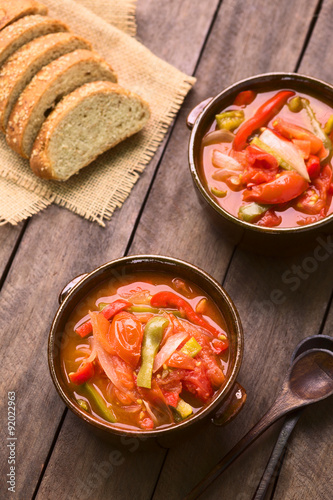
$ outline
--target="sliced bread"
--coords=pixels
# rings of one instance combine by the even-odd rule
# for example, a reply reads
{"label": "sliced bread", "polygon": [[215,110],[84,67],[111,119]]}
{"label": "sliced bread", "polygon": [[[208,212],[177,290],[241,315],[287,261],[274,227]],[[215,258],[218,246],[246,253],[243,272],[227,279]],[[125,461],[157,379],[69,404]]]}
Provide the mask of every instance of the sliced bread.
{"label": "sliced bread", "polygon": [[29,158],[33,144],[40,129],[47,113],[63,97],[84,84],[89,82],[106,80],[116,83],[117,78],[113,70],[102,57],[91,51],[79,49],[57,59],[41,69],[23,91],[16,103],[9,119],[6,132],[6,138],[9,146],[25,158]]}
{"label": "sliced bread", "polygon": [[90,163],[100,154],[142,129],[150,116],[149,105],[136,95],[111,82],[92,82],[84,85],[62,99],[44,122],[34,144],[30,159],[30,166],[35,174],[45,179],[51,179],[64,181]]}
{"label": "sliced bread", "polygon": [[25,16],[29,15],[36,14],[46,15],[48,11],[47,7],[33,0],[0,0],[0,29],[2,29],[6,26]]}
{"label": "sliced bread", "polygon": [[35,39],[22,47],[12,55],[2,67],[0,71],[0,128],[5,131],[10,113],[20,94],[36,73],[44,66],[48,64],[53,60],[65,54],[80,48],[91,50],[91,44],[82,38],[70,33],[53,33]]}
{"label": "sliced bread", "polygon": [[63,22],[46,16],[33,15],[31,16],[24,17],[0,31],[0,67],[4,62],[5,60],[23,45],[38,37],[52,33],[69,31],[68,27]]}

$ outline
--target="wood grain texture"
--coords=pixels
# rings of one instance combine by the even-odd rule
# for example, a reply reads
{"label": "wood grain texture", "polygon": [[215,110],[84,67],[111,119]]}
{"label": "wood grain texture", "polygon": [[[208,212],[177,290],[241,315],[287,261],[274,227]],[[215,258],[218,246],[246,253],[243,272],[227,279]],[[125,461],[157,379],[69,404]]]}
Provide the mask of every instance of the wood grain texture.
{"label": "wood grain texture", "polygon": [[[321,500],[327,500],[331,498],[333,489],[333,457],[332,434],[333,430],[332,411],[332,397],[329,401],[322,402],[317,408],[309,408],[302,417],[295,430],[288,447],[288,451],[283,466],[274,498],[274,500],[284,500],[286,489],[294,492],[293,500],[303,499],[307,494],[309,498],[317,498]],[[328,82],[333,83],[333,71],[326,51],[322,51],[322,45],[331,31],[333,16],[333,2],[329,0],[323,2],[321,10],[310,41],[299,69],[300,73],[309,74]],[[332,335],[333,319],[333,309],[332,304],[322,334]],[[320,483],[314,479],[318,476],[322,477]],[[327,260],[332,264],[332,253]],[[328,253],[333,251],[327,244]],[[328,238],[327,243],[332,240]]]}
{"label": "wood grain texture", "polygon": [[0,278],[3,274],[8,265],[9,260],[13,252],[15,245],[16,244],[23,226],[22,224],[14,227],[7,224],[0,228]]}
{"label": "wood grain texture", "polygon": [[[0,305],[5,310],[0,319],[2,335],[3,356],[1,388],[3,392],[10,390],[17,390],[18,406],[18,429],[19,443],[17,449],[18,456],[23,456],[28,449],[28,459],[20,463],[20,473],[17,478],[17,498],[31,498],[63,412],[64,408],[53,386],[48,373],[46,353],[48,331],[57,306],[57,294],[68,281],[78,274],[89,271],[98,265],[124,254],[152,178],[166,143],[166,139],[121,210],[116,213],[104,229],[81,219],[73,214],[57,207],[53,206],[32,219],[18,249],[13,267],[7,277],[0,298]],[[57,491],[53,498],[59,498],[59,490],[63,497],[74,475],[79,486],[79,476],[87,477],[94,472],[93,464],[101,459],[103,453],[95,442],[91,442],[91,453],[87,448],[90,433],[85,429],[80,435],[80,440],[70,440],[68,434],[59,434],[60,447],[55,449],[50,462],[47,475],[40,488],[39,498],[51,498],[43,492]],[[163,21],[169,34],[169,61],[183,71],[186,67],[193,71],[218,1],[210,3],[197,30],[186,30],[169,16],[169,5],[162,4],[157,15]],[[118,483],[111,477],[102,484],[99,498],[109,498],[108,488],[112,488],[125,499],[127,488],[138,488],[137,482],[131,483],[128,478],[136,474],[136,457],[117,472]],[[141,467],[146,468],[147,482],[146,491],[153,489],[160,464],[159,459],[148,454],[140,458]],[[92,460],[75,463],[76,468],[66,469],[67,475],[58,474],[58,469],[67,453],[74,456],[88,455]],[[200,10],[200,2],[187,0],[183,2],[183,9],[188,12],[197,6]],[[6,450],[1,449],[0,462],[3,473],[6,469]],[[187,42],[193,48],[190,54],[177,49]],[[155,43],[156,51],[167,42],[156,36]],[[3,406],[0,413],[1,421],[6,422]],[[139,10],[143,16],[145,8],[143,0]],[[67,420],[64,429],[72,429]],[[144,42],[144,32],[141,36]],[[23,345],[22,338],[26,339]]]}
{"label": "wood grain texture", "polygon": [[[298,290],[294,293],[290,289],[287,281],[293,278],[292,265],[299,266],[303,258],[278,262],[274,259],[266,259],[237,252],[229,270],[225,285],[239,309],[245,325],[246,344],[244,365],[239,379],[248,391],[248,401],[242,414],[226,429],[209,429],[192,441],[169,451],[153,499],[181,498],[263,414],[273,400],[289,362],[292,350],[301,338],[318,330],[330,295],[332,274],[328,263],[308,281],[301,282]],[[286,2],[280,3],[268,14],[263,1],[250,4],[223,1],[214,29],[211,33],[197,72],[198,82],[185,104],[185,108],[219,91],[234,80],[262,71],[284,70],[293,71],[307,34],[309,24],[316,6],[314,2],[302,3],[302,11]],[[184,126],[187,109],[182,109],[175,130],[152,190],[130,251],[134,253],[155,248],[160,252],[190,260],[210,272],[218,279],[222,279],[229,263],[232,248],[208,223],[197,202],[191,194],[191,181],[183,166],[188,162],[184,145],[189,137]],[[272,440],[264,451],[249,462],[243,461],[208,492],[211,497],[248,498],[255,489],[272,445]],[[254,26],[266,26],[272,13],[275,22],[270,24],[269,36],[272,43],[267,44],[267,31],[257,30],[252,41],[250,33]],[[311,301],[311,308],[304,314],[304,301]],[[258,361],[258,355],[270,361],[266,365]],[[262,59],[258,54],[265,54],[266,66],[262,67]],[[235,49],[237,56],[233,61],[231,47]],[[283,300],[283,304],[274,304],[272,300]],[[197,449],[205,449],[205,453],[197,453]],[[180,230],[176,220],[182,221]],[[324,285],[320,279],[327,276]],[[268,379],[270,391],[266,391]],[[240,473],[244,480],[239,482]]]}
{"label": "wood grain texture", "polygon": [[[312,0],[271,2],[232,0],[205,2],[198,0],[138,0],[139,38],[156,53],[190,74],[198,64],[198,82],[184,104],[172,133],[164,142],[123,206],[103,229],[53,205],[30,221],[0,295],[2,344],[2,375],[0,385],[2,392],[17,390],[18,456],[20,460],[16,498],[31,498],[48,453],[52,452],[37,495],[38,500],[115,499],[181,499],[263,414],[274,400],[290,361],[292,351],[300,339],[318,332],[331,299],[333,271],[331,254],[308,272],[313,254],[286,259],[266,258],[237,250],[208,222],[195,196],[187,164],[187,145],[189,134],[185,126],[186,115],[198,102],[240,78],[265,71],[294,71],[318,1]],[[46,355],[47,333],[57,306],[57,292],[74,276],[125,253],[128,247],[130,253],[158,253],[176,256],[201,266],[224,284],[239,310],[245,331],[245,353],[239,381],[248,391],[248,400],[243,411],[228,427],[217,429],[211,424],[202,432],[169,451],[141,452],[135,443],[127,442],[122,449],[117,450],[91,435],[86,426],[68,411],[52,449],[51,444],[65,410],[48,375]],[[332,489],[331,402],[327,401],[307,411],[295,431],[276,493],[277,500],[302,499],[313,498],[328,499]],[[206,491],[204,499],[249,500],[257,485],[279,429],[278,423]],[[302,72],[332,80],[330,55],[332,0],[324,2],[301,66]],[[7,243],[6,229],[0,227],[0,240],[7,244],[7,251],[1,247],[0,254],[5,262],[15,241],[11,233]],[[1,473],[6,472],[5,450],[0,450]],[[330,333],[333,322],[333,308],[326,323],[326,332]],[[211,33],[208,31],[218,4],[220,8]],[[5,422],[5,408],[0,407],[1,422]]]}

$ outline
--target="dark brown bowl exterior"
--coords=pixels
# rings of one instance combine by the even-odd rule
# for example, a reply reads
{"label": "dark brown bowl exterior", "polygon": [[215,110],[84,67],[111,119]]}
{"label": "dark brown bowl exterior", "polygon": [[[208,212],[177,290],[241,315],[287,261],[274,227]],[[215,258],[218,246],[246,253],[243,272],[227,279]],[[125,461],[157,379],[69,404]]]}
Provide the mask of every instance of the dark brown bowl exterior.
{"label": "dark brown bowl exterior", "polygon": [[268,73],[251,77],[234,84],[224,90],[214,98],[210,100],[196,120],[193,126],[189,143],[189,164],[192,177],[200,201],[214,223],[232,243],[238,244],[247,250],[270,255],[285,255],[305,251],[322,244],[322,240],[326,241],[329,236],[333,234],[333,214],[320,221],[304,226],[289,228],[265,228],[248,223],[237,218],[219,206],[206,190],[201,174],[200,161],[201,140],[213,122],[216,114],[232,103],[237,94],[241,91],[251,89],[258,91],[278,90],[282,88],[296,90],[315,96],[333,106],[333,86],[320,80],[303,75],[292,73]]}
{"label": "dark brown bowl exterior", "polygon": [[[241,365],[243,350],[243,333],[240,319],[237,311],[231,299],[220,285],[209,275],[195,266],[180,260],[168,257],[149,255],[138,255],[118,259],[105,264],[86,275],[71,289],[59,307],[51,327],[48,343],[48,359],[51,376],[58,393],[68,407],[79,417],[92,426],[95,431],[105,439],[116,445],[123,444],[126,439],[135,438],[144,443],[153,442],[163,446],[171,446],[181,438],[196,430],[198,426],[203,424],[212,418],[218,410],[237,387],[236,378]],[[227,376],[227,383],[217,393],[212,402],[189,419],[170,427],[148,431],[134,430],[125,430],[114,424],[106,424],[90,415],[80,408],[67,393],[67,385],[62,373],[60,359],[60,349],[65,325],[71,313],[77,304],[94,288],[102,282],[111,280],[122,276],[127,277],[140,271],[150,271],[163,272],[192,281],[205,291],[214,301],[222,313],[226,323],[230,341],[230,361]]]}

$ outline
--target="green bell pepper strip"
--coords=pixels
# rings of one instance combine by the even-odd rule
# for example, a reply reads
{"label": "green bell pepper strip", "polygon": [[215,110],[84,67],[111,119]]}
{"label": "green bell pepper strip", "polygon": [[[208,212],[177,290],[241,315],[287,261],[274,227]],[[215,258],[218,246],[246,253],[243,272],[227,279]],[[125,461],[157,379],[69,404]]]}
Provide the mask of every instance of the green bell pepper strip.
{"label": "green bell pepper strip", "polygon": [[130,307],[129,312],[134,313],[148,313],[157,314],[159,313],[159,309],[151,307],[150,305],[141,304],[137,304]]}
{"label": "green bell pepper strip", "polygon": [[179,310],[167,309],[163,310],[147,305],[141,304],[143,305],[139,304],[137,305],[133,305],[129,310],[129,312],[134,313],[146,313],[157,314],[161,314],[164,312],[171,314],[178,317],[183,317]]}
{"label": "green bell pepper strip", "polygon": [[235,130],[243,122],[245,118],[244,116],[244,112],[241,110],[234,110],[230,111],[227,111],[217,115],[215,117],[217,124],[218,129],[225,129],[231,131]]}
{"label": "green bell pepper strip", "polygon": [[325,125],[324,129],[324,133],[328,136],[332,133],[333,129],[333,115],[331,115]]}
{"label": "green bell pepper strip", "polygon": [[77,401],[80,407],[84,410],[88,412],[89,411],[89,407],[88,403],[84,400],[80,399],[77,399]]}
{"label": "green bell pepper strip", "polygon": [[190,405],[180,398],[176,408],[169,405],[169,409],[170,409],[174,419],[175,423],[179,423],[180,422],[189,416],[193,413],[193,409],[191,405]]}
{"label": "green bell pepper strip", "polygon": [[239,209],[238,216],[240,219],[250,223],[254,222],[263,214],[269,209],[273,207],[272,206],[266,205],[261,205],[257,203],[254,202],[249,204],[241,206]]}
{"label": "green bell pepper strip", "polygon": [[192,406],[185,402],[185,401],[181,399],[180,398],[177,406],[176,409],[179,413],[180,414],[182,419],[184,419],[186,418],[193,413],[193,411]]}
{"label": "green bell pepper strip", "polygon": [[145,327],[143,337],[141,355],[142,361],[137,380],[137,386],[150,389],[151,385],[153,366],[155,357],[162,339],[164,329],[169,324],[169,320],[167,318],[159,316],[155,316],[148,321]]}
{"label": "green bell pepper strip", "polygon": [[201,350],[202,348],[195,338],[193,337],[191,337],[185,344],[181,350],[181,352],[191,357],[195,357]]}
{"label": "green bell pepper strip", "polygon": [[107,307],[110,303],[104,303],[102,302],[98,304],[98,307],[100,311],[101,311]]}
{"label": "green bell pepper strip", "polygon": [[227,195],[227,191],[223,190],[220,190],[214,186],[210,188],[211,193],[215,196],[219,198],[223,198]]}
{"label": "green bell pepper strip", "polygon": [[85,383],[84,387],[90,399],[95,405],[97,409],[98,414],[103,418],[108,421],[112,423],[113,423],[117,422],[112,412],[106,404],[104,400],[97,390],[94,387],[91,383]]}

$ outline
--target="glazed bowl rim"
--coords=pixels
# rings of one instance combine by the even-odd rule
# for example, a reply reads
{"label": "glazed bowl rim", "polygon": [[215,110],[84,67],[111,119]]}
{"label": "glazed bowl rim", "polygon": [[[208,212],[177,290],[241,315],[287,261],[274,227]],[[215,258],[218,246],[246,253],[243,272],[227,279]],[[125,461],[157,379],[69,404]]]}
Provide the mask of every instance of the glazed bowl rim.
{"label": "glazed bowl rim", "polygon": [[[60,305],[56,313],[51,326],[48,339],[48,364],[52,380],[59,395],[66,405],[70,409],[80,418],[102,431],[122,436],[134,436],[140,439],[153,438],[172,433],[176,429],[186,428],[214,413],[227,397],[235,384],[237,376],[241,366],[244,346],[243,330],[238,311],[228,294],[220,284],[208,273],[202,269],[184,260],[166,256],[149,254],[132,255],[115,259],[97,267],[87,274],[77,283],[70,290]],[[235,330],[237,344],[235,350],[235,359],[226,384],[220,389],[220,393],[205,407],[190,418],[176,424],[151,430],[145,430],[130,428],[123,428],[116,424],[106,423],[89,414],[75,404],[64,389],[57,376],[54,351],[57,337],[61,341],[64,332],[57,333],[57,327],[61,320],[68,303],[93,277],[115,267],[125,265],[134,265],[138,263],[148,263],[165,264],[183,268],[190,268],[192,272],[199,274],[207,282],[217,290],[228,310]],[[225,316],[220,307],[216,304],[223,316]]]}
{"label": "glazed bowl rim", "polygon": [[327,82],[313,77],[298,73],[290,72],[268,72],[254,75],[235,82],[224,89],[209,101],[196,119],[191,132],[188,149],[188,156],[191,175],[195,185],[201,195],[208,204],[219,216],[240,227],[254,233],[265,234],[274,234],[279,235],[291,233],[302,233],[309,232],[313,229],[322,228],[333,221],[333,213],[326,217],[318,221],[303,226],[283,227],[264,227],[249,223],[238,218],[220,206],[208,193],[200,177],[196,164],[194,150],[195,142],[203,139],[199,135],[198,130],[201,124],[207,117],[216,104],[227,95],[237,90],[240,91],[245,89],[243,87],[266,80],[268,83],[270,79],[279,79],[292,82],[297,81],[304,83],[309,82],[315,85],[323,86],[331,92],[333,102],[333,86]]}

